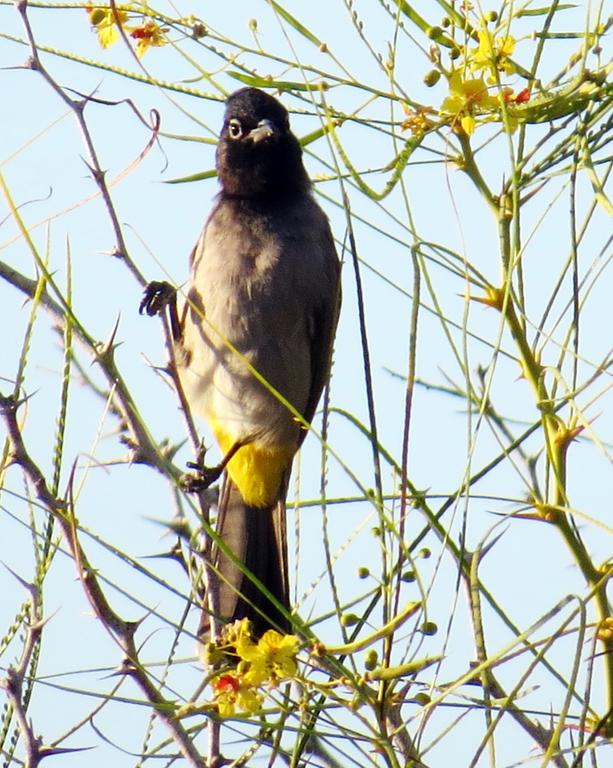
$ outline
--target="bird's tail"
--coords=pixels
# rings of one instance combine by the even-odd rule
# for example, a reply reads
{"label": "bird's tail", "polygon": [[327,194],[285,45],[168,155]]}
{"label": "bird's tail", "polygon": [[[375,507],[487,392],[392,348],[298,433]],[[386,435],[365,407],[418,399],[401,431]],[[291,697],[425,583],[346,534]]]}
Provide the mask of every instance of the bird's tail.
{"label": "bird's tail", "polygon": [[[285,505],[282,500],[267,508],[258,508],[246,505],[232,479],[226,477],[220,500],[217,533],[236,558],[237,564],[218,547],[214,547],[212,572],[217,581],[217,602],[219,619],[226,623],[247,617],[251,621],[254,636],[258,637],[271,628],[283,633],[291,632],[291,626],[288,620],[250,577],[254,576],[289,614],[290,609],[288,580]],[[200,639],[206,639],[209,633],[209,615],[204,608],[199,633]],[[238,562],[242,563],[247,574],[239,567]]]}

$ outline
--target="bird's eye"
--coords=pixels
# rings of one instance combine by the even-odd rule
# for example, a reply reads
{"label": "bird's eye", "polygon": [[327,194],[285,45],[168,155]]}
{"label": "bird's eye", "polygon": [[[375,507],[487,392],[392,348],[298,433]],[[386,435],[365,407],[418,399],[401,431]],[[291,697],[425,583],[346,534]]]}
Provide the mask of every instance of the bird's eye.
{"label": "bird's eye", "polygon": [[228,126],[228,132],[230,137],[234,139],[239,139],[242,135],[242,127],[240,121],[236,119],[231,119]]}

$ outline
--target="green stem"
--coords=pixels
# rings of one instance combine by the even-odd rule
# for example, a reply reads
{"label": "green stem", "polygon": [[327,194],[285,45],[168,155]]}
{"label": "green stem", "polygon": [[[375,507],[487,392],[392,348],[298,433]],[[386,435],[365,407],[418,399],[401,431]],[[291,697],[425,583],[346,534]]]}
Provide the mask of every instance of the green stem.
{"label": "green stem", "polygon": [[498,216],[500,209],[496,199],[490,190],[477,165],[475,159],[470,143],[470,139],[468,135],[462,131],[458,131],[458,138],[462,151],[462,156],[458,163],[461,170],[465,172],[482,195],[496,216]]}
{"label": "green stem", "polygon": [[[511,282],[510,218],[504,210],[500,210],[498,216],[501,256],[505,281],[503,288],[493,292],[492,301],[501,312],[518,350],[523,372],[535,394],[537,407],[540,411],[547,454],[552,470],[552,481],[544,507],[549,519],[556,526],[569,549],[585,580],[592,590],[600,623],[612,616],[606,590],[609,574],[602,574],[594,564],[584,544],[565,511],[569,507],[566,487],[567,467],[566,463],[567,449],[574,436],[573,428],[565,424],[557,414],[554,402],[550,396],[544,380],[544,370],[527,340],[523,326],[518,317],[510,288]],[[603,662],[605,666],[607,709],[613,707],[613,639],[603,635],[599,638],[604,646]],[[613,719],[609,718],[604,727],[606,734],[610,736],[613,732]]]}

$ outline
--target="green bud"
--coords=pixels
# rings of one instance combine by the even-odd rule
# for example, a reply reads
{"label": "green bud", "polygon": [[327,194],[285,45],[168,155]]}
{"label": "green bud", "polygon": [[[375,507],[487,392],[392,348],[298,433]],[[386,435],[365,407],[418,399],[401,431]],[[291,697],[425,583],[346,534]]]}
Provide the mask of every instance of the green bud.
{"label": "green bud", "polygon": [[341,624],[345,627],[350,627],[356,625],[360,620],[356,614],[352,613],[343,614],[341,618]]}
{"label": "green bud", "polygon": [[438,626],[433,622],[427,621],[422,624],[421,630],[424,635],[431,636],[436,634],[438,630]]}
{"label": "green bud", "polygon": [[252,32],[256,32],[258,27],[258,23],[256,18],[251,18],[248,23],[249,28]]}
{"label": "green bud", "polygon": [[431,698],[428,694],[424,692],[419,692],[421,693],[416,694],[413,700],[416,703],[422,706],[429,704],[431,700]]}
{"label": "green bud", "polygon": [[441,75],[440,71],[436,69],[432,69],[426,73],[423,79],[424,84],[428,87],[433,87],[440,79]]}
{"label": "green bud", "polygon": [[495,11],[489,11],[484,14],[484,18],[486,22],[490,23],[496,22],[498,19],[498,13]]}
{"label": "green bud", "polygon": [[370,569],[364,566],[362,566],[358,568],[358,576],[360,579],[364,579],[369,577],[370,575]]}
{"label": "green bud", "polygon": [[367,652],[365,659],[365,668],[370,671],[376,668],[378,661],[378,654],[376,650],[372,649]]}
{"label": "green bud", "polygon": [[216,644],[212,642],[207,642],[201,649],[201,658],[206,666],[213,666],[220,663],[223,659],[223,652],[218,648]]}
{"label": "green bud", "polygon": [[451,19],[447,16],[445,16],[442,20],[441,24],[443,28],[448,28],[451,24]]}
{"label": "green bud", "polygon": [[429,548],[425,547],[420,550],[419,551],[417,556],[422,558],[425,559],[429,559],[431,555],[431,551]]}
{"label": "green bud", "polygon": [[407,570],[402,574],[401,579],[401,580],[405,582],[410,583],[414,582],[416,579],[416,575],[414,570]]}
{"label": "green bud", "polygon": [[427,35],[430,39],[435,41],[440,39],[443,35],[443,31],[441,27],[437,26],[432,26],[427,29],[426,32]]}
{"label": "green bud", "polygon": [[372,535],[376,537],[380,537],[381,535],[381,528],[378,526],[376,526],[372,528]]}
{"label": "green bud", "polygon": [[454,47],[449,51],[449,55],[452,60],[455,60],[459,58],[461,54],[461,52],[460,48],[456,47]]}
{"label": "green bud", "polygon": [[90,17],[90,21],[93,26],[97,26],[99,24],[104,20],[106,16],[106,12],[101,8],[97,8],[91,11]]}

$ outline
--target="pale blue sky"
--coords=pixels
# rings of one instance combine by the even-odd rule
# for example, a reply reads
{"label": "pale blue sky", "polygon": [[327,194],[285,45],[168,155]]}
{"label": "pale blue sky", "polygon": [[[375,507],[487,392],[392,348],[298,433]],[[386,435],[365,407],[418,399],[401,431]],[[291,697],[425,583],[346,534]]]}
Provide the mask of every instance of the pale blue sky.
{"label": "pale blue sky", "polygon": [[[119,318],[117,360],[156,439],[183,440],[185,431],[173,395],[152,368],[165,360],[159,323],[137,316],[141,290],[121,263],[108,256],[114,240],[100,200],[86,201],[96,190],[83,161],[84,149],[73,117],[37,73],[16,68],[27,57],[27,48],[0,38],[0,164],[12,194],[59,283],[65,285],[67,249],[71,255],[75,308],[90,333],[104,341]],[[167,521],[173,514],[171,492],[163,478],[140,466],[102,468],[101,463],[126,455],[112,433],[116,426],[104,404],[75,379],[70,394],[64,486],[72,460],[77,462],[79,523],[105,542],[137,559],[163,551],[170,543],[154,520]],[[464,521],[469,548],[476,547],[493,525],[503,536],[483,565],[481,576],[519,626],[525,628],[569,593],[584,595],[584,584],[555,531],[540,523],[502,520],[527,493],[520,477],[506,461],[473,490],[482,498],[461,499],[442,521],[456,539]],[[164,139],[110,190],[133,258],[148,280],[168,276],[178,284],[186,280],[188,257],[216,193],[216,180],[174,185],[163,182],[213,168],[214,145]],[[400,187],[379,208],[349,186],[352,210],[396,239],[354,223],[362,269],[380,442],[399,460],[401,449],[405,386],[388,372],[406,373],[412,284],[411,241]],[[467,180],[451,163],[426,163],[436,157],[418,151],[403,177],[416,229],[422,239],[452,247],[496,283],[499,275],[494,219]],[[117,650],[90,614],[70,561],[58,555],[46,588],[45,613],[52,617],[46,629],[40,672],[51,683],[106,693],[113,685],[108,672],[121,660]],[[417,387],[411,429],[410,478],[418,488],[445,496],[500,451],[487,426],[480,428],[469,465],[466,442],[474,438],[475,419],[468,421],[462,399]],[[173,94],[50,55],[43,59],[56,81],[108,101],[131,100],[143,116],[157,108],[165,132],[210,138],[219,129],[223,108],[219,101]],[[411,647],[418,655],[447,655],[437,681],[443,683],[465,670],[473,652],[464,591],[456,595],[455,568],[433,536],[427,538],[433,557],[419,563],[420,578],[431,593],[428,618],[440,624],[440,634]],[[555,178],[526,210],[525,233],[540,224],[527,246],[525,264],[530,322],[538,321],[568,252],[568,193]],[[62,359],[58,338],[46,317],[40,318],[35,331],[24,388],[30,397],[25,435],[31,454],[45,472],[51,465]],[[601,394],[587,413],[604,448],[584,439],[571,447],[569,490],[575,509],[606,521],[613,489],[610,456],[613,427],[611,395],[602,381],[579,402]],[[599,210],[580,251],[583,272],[609,265],[589,295],[581,330],[582,378],[609,353],[611,317],[610,224]],[[304,60],[338,72],[328,56],[291,31],[288,40],[266,3],[181,5],[178,14],[199,13],[211,28],[251,45],[248,18],[256,17],[261,46],[290,59],[289,40]],[[367,503],[334,505],[328,509],[331,549],[339,555],[334,572],[344,602],[361,594],[369,586],[355,578],[358,565],[378,569],[378,543],[370,532],[377,519]],[[367,416],[352,265],[344,264],[344,302],[335,355],[331,402],[366,422]],[[388,85],[356,36],[343,3],[291,3],[286,6],[323,40],[355,76],[381,89]],[[86,114],[108,180],[120,176],[145,147],[150,135],[126,102],[113,106],[89,104]],[[101,52],[83,10],[30,9],[36,40],[136,72],[136,65],[120,44]],[[141,574],[86,536],[82,540],[99,571],[167,620],[178,621],[183,606],[180,597]],[[434,384],[465,384],[423,283],[417,357],[419,378]],[[308,592],[304,612],[322,613],[330,603],[330,586],[326,577],[319,507],[301,514],[301,541],[298,596]],[[492,344],[498,343],[499,317],[493,310],[464,301],[464,281],[431,264],[431,277],[446,317],[461,326],[467,314],[470,330]],[[0,559],[27,580],[33,568],[26,503],[7,492],[0,498],[3,534]],[[10,391],[30,309],[17,292],[0,281],[0,327],[5,329],[0,362],[1,391]],[[537,418],[533,397],[515,362],[502,354],[496,364],[491,393],[503,414],[527,425]],[[45,739],[52,740],[84,713],[83,700],[73,693],[43,686],[36,690],[31,716]],[[329,444],[367,488],[373,485],[369,443],[342,415],[331,416]],[[390,137],[348,125],[339,134],[353,162],[361,170],[383,166],[393,155]],[[407,37],[397,63],[398,78],[413,99],[438,106],[446,94],[443,84],[429,92],[421,81],[430,64]],[[127,750],[138,750],[146,715],[144,708],[118,704],[105,709],[96,725]],[[194,81],[194,67],[170,47],[148,52],[142,63],[164,80],[190,80],[194,88],[213,94],[213,86]],[[457,728],[431,753],[434,766],[454,755],[458,766],[468,761],[484,728],[472,714],[474,731]],[[0,259],[33,276],[32,259],[1,202]],[[74,746],[97,746],[86,758],[90,766],[133,766],[136,758],[118,752],[85,729],[70,742]],[[319,444],[313,436],[306,442],[298,473],[302,500],[319,497]],[[144,659],[164,660],[173,635],[154,615],[143,624]],[[480,155],[487,180],[496,192],[509,163],[504,140],[497,140]],[[545,673],[536,672],[527,706],[545,711],[563,700],[559,689]],[[366,30],[376,49],[384,53],[394,27],[379,8],[365,7]],[[6,627],[23,599],[20,586],[8,572],[0,573],[0,619]],[[465,347],[471,371],[491,363],[492,347],[453,331],[458,350]],[[530,750],[528,738],[503,726],[500,758],[504,766]],[[328,494],[333,498],[360,494],[347,472],[330,458]],[[175,666],[171,682],[183,696],[195,688],[201,669],[195,662]],[[142,559],[142,564],[181,592],[186,583],[175,563]],[[326,96],[337,109],[355,110],[366,100],[364,94],[348,87],[331,90]],[[604,530],[591,525],[584,533],[597,561],[611,557],[611,541]],[[147,610],[111,588],[108,594],[126,618],[141,618]],[[344,240],[346,221],[342,208],[322,198],[339,244]],[[221,62],[195,43],[177,41],[204,68],[219,69]],[[488,614],[488,637],[492,654],[506,645],[511,636]],[[0,30],[21,36],[19,17],[11,5],[1,5]],[[577,42],[566,40],[543,67],[548,76],[561,67]],[[555,364],[569,314],[543,353],[545,363]],[[292,122],[299,136],[318,128],[317,116],[293,115]],[[551,656],[568,675],[575,637]],[[584,212],[592,201],[591,186],[581,177],[577,207]],[[364,117],[390,120],[383,101],[367,107]],[[318,182],[316,190],[339,201],[338,181]],[[568,13],[563,28],[582,29],[583,8]],[[406,526],[410,539],[422,529],[425,521],[413,512]],[[518,47],[518,59],[529,63],[534,42],[525,39]],[[282,66],[259,64],[261,74],[285,77]],[[388,178],[381,173],[363,176],[378,191]],[[194,656],[194,644],[186,639],[178,649],[181,659]],[[432,737],[456,714],[440,711]],[[396,490],[391,470],[383,465],[385,492]],[[309,151],[305,163],[313,176],[323,167]],[[24,492],[16,469],[9,480],[16,495]],[[239,84],[221,73],[216,79],[229,91]],[[81,355],[87,374],[100,383],[99,372]],[[329,162],[329,149],[320,140],[313,150]],[[455,612],[448,646],[443,643],[450,612]],[[327,640],[338,639],[338,626],[322,629]],[[61,757],[62,765],[79,765],[79,755]],[[569,298],[568,279],[554,318]],[[283,95],[288,108],[309,107]],[[515,351],[505,333],[502,350]],[[530,141],[547,128],[532,129]],[[191,458],[186,448],[176,461]],[[124,695],[137,695],[128,684]]]}

